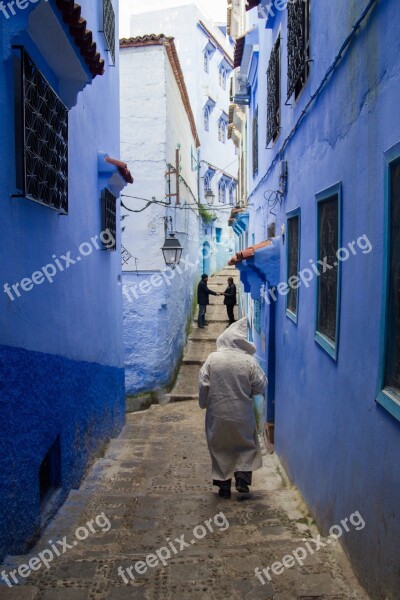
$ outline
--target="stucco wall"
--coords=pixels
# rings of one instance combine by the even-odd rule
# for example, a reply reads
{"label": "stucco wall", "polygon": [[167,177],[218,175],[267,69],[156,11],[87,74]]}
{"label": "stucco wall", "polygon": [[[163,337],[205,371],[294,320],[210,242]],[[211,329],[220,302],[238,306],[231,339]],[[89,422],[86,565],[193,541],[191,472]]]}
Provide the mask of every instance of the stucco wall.
{"label": "stucco wall", "polygon": [[[204,194],[204,175],[210,163],[233,178],[237,178],[237,159],[233,142],[228,139],[225,144],[218,140],[218,121],[222,112],[229,114],[229,95],[230,83],[228,78],[225,91],[220,85],[218,68],[224,57],[221,47],[228,55],[233,55],[233,42],[225,37],[219,28],[214,26],[196,6],[189,3],[185,6],[178,6],[167,9],[131,15],[131,36],[153,33],[163,33],[169,36],[174,36],[177,49],[195,118],[201,146],[198,152],[193,148],[194,161],[206,161],[198,163],[199,171],[199,197],[201,202],[205,203]],[[202,242],[207,241],[213,246],[213,252],[209,262],[211,274],[225,266],[234,244],[216,245],[216,227],[222,228],[224,240],[232,240],[232,231],[226,223],[230,212],[228,191],[226,195],[226,206],[220,203],[218,197],[218,183],[222,174],[218,170],[211,181],[211,187],[215,195],[215,203],[209,209],[217,214],[217,220],[202,229]],[[201,19],[220,44],[210,58],[208,74],[203,67],[203,52],[208,42],[208,37],[198,24]],[[216,104],[210,115],[209,131],[204,130],[203,109],[208,98],[212,98]]]}
{"label": "stucco wall", "polygon": [[[316,193],[342,181],[342,247],[366,233],[374,249],[368,254],[359,253],[342,264],[338,361],[334,361],[314,340],[317,279],[299,289],[298,325],[285,316],[285,297],[280,296],[276,308],[276,449],[292,480],[299,487],[324,532],[358,509],[366,522],[364,531],[346,533],[341,541],[362,581],[373,598],[398,598],[398,541],[400,533],[398,459],[400,451],[400,425],[375,401],[379,376],[381,341],[382,275],[386,229],[384,210],[384,151],[400,141],[400,117],[397,109],[400,78],[399,55],[399,21],[392,18],[398,8],[395,0],[378,3],[328,84],[288,146],[283,157],[289,165],[288,192],[276,216],[278,233],[288,211],[301,206],[300,270],[308,267],[310,259],[316,260]],[[270,47],[279,31],[283,37],[282,72],[282,131],[272,151],[260,151],[260,175],[256,181],[250,181],[252,192],[299,117],[311,93],[315,91],[367,2],[333,4],[325,1],[312,4],[311,37],[312,59],[310,79],[297,103],[289,107],[283,106],[286,95],[286,11],[278,14],[272,33],[263,29],[264,21],[260,21],[260,47]],[[259,242],[264,235],[267,214],[263,213],[264,190],[278,188],[278,171],[277,167],[250,199],[256,210],[250,212],[250,231]],[[258,105],[266,107],[265,76],[269,52],[260,52],[258,75]],[[286,248],[281,241],[281,282],[286,280]],[[259,122],[260,148],[265,144],[265,114]]]}
{"label": "stucco wall", "polygon": [[[98,7],[84,1],[81,9],[93,34],[98,49],[106,59],[106,72],[80,93],[69,113],[69,213],[67,217],[26,199],[10,197],[16,192],[13,79],[10,44],[22,43],[50,83],[59,92],[60,82],[48,65],[49,60],[54,62],[54,51],[44,57],[25,31],[32,12],[42,5],[31,5],[8,20],[1,18],[2,59],[0,66],[0,125],[2,133],[0,184],[2,223],[7,239],[1,246],[1,281],[11,286],[70,252],[71,258],[80,260],[57,272],[52,283],[46,281],[12,300],[5,292],[0,295],[1,390],[0,455],[2,459],[0,557],[7,551],[20,551],[40,525],[39,486],[39,467],[47,451],[59,434],[61,441],[62,491],[57,495],[56,508],[73,485],[77,486],[87,466],[102,445],[122,427],[124,399],[123,377],[122,313],[120,253],[97,250],[94,245],[88,257],[79,253],[79,246],[101,232],[100,190],[97,157],[98,150],[119,158],[119,110],[118,67],[109,69],[104,39],[100,33]],[[49,40],[58,45],[60,39],[48,30]],[[65,58],[57,60],[60,70]],[[77,62],[81,55],[76,47]]]}
{"label": "stucco wall", "polygon": [[[122,48],[121,53],[121,82],[122,110],[121,119],[122,143],[136,182],[128,188],[127,194],[165,202],[167,164],[175,165],[178,144],[181,161],[180,205],[176,206],[174,196],[169,207],[154,204],[142,212],[135,213],[123,212],[128,215],[124,222],[123,244],[133,256],[137,257],[137,273],[133,258],[125,265],[123,277],[126,386],[128,395],[163,387],[169,383],[182,353],[186,337],[186,325],[191,313],[193,292],[198,270],[197,255],[199,243],[199,221],[197,208],[189,189],[196,195],[196,174],[191,168],[191,155],[195,142],[177,83],[164,47],[155,45],[142,48]],[[174,271],[166,268],[161,248],[165,240],[164,217],[172,217],[172,227],[183,248],[183,264]],[[127,197],[126,205],[136,210],[145,207],[145,202]],[[171,191],[175,192],[175,175]],[[141,85],[136,85],[139,78]]]}

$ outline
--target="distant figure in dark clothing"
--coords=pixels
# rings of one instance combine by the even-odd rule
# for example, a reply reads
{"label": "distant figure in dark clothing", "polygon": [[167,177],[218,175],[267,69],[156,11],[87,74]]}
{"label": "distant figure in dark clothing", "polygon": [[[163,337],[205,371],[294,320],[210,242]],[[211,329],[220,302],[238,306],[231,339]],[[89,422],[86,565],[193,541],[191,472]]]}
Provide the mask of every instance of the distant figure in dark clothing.
{"label": "distant figure in dark clothing", "polygon": [[231,276],[228,279],[228,286],[223,294],[225,298],[224,299],[224,304],[226,305],[228,320],[229,318],[229,325],[235,322],[234,313],[234,307],[237,303],[236,296],[236,287]]}
{"label": "distant figure in dark clothing", "polygon": [[205,319],[206,308],[209,304],[209,295],[216,295],[214,296],[221,295],[209,289],[207,285],[208,279],[208,275],[204,273],[201,277],[201,280],[198,285],[197,300],[199,306],[198,323],[198,327],[203,329],[206,324]]}

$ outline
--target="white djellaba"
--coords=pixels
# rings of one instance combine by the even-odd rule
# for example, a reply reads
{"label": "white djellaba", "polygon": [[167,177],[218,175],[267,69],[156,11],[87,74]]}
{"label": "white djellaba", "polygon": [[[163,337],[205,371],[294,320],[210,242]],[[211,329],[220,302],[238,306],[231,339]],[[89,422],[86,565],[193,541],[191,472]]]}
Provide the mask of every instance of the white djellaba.
{"label": "white djellaba", "polygon": [[247,340],[247,319],[243,318],[230,326],[217,340],[217,351],[210,354],[200,371],[199,378],[199,404],[201,409],[206,409],[206,433],[208,446],[212,461],[212,479],[223,481],[231,479],[236,471],[253,471],[262,467],[262,456],[257,434],[252,396],[264,393],[267,383],[267,378],[254,357],[256,346]]}

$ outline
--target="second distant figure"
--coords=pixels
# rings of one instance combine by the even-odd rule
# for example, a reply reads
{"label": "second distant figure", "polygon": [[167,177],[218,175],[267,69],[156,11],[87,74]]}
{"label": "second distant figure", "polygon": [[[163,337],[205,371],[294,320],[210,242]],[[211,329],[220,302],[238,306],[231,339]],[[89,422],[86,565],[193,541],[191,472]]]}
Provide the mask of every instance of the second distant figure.
{"label": "second distant figure", "polygon": [[197,298],[199,307],[198,322],[198,327],[203,329],[206,324],[205,319],[206,309],[209,304],[209,295],[219,295],[218,293],[213,291],[209,289],[207,284],[208,280],[208,274],[203,274],[199,283],[198,286]]}
{"label": "second distant figure", "polygon": [[229,325],[235,322],[234,313],[234,307],[237,303],[236,292],[236,287],[232,277],[228,277],[228,286],[223,294],[224,296],[224,304],[226,305],[228,320],[229,318]]}

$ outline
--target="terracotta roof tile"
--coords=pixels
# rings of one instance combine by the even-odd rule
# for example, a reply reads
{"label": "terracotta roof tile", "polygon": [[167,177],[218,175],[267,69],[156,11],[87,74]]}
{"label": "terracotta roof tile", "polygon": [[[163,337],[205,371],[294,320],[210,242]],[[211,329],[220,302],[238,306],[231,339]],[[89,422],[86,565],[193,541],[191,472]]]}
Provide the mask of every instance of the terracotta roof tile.
{"label": "terracotta roof tile", "polygon": [[105,159],[107,163],[111,164],[117,167],[120,174],[124,179],[127,183],[131,183],[135,182],[128,168],[127,164],[122,161],[110,157],[106,157]]}
{"label": "terracotta roof tile", "polygon": [[236,253],[228,262],[229,266],[233,266],[245,260],[254,256],[256,252],[262,248],[273,245],[270,240],[266,240],[262,242],[254,245],[247,248],[242,251]]}
{"label": "terracotta roof tile", "polygon": [[56,0],[56,4],[62,15],[63,20],[69,27],[70,33],[79,49],[81,54],[91,73],[93,78],[104,73],[104,67],[105,63],[97,49],[96,43],[93,40],[93,34],[87,27],[87,22],[81,15],[81,6],[72,0]]}

